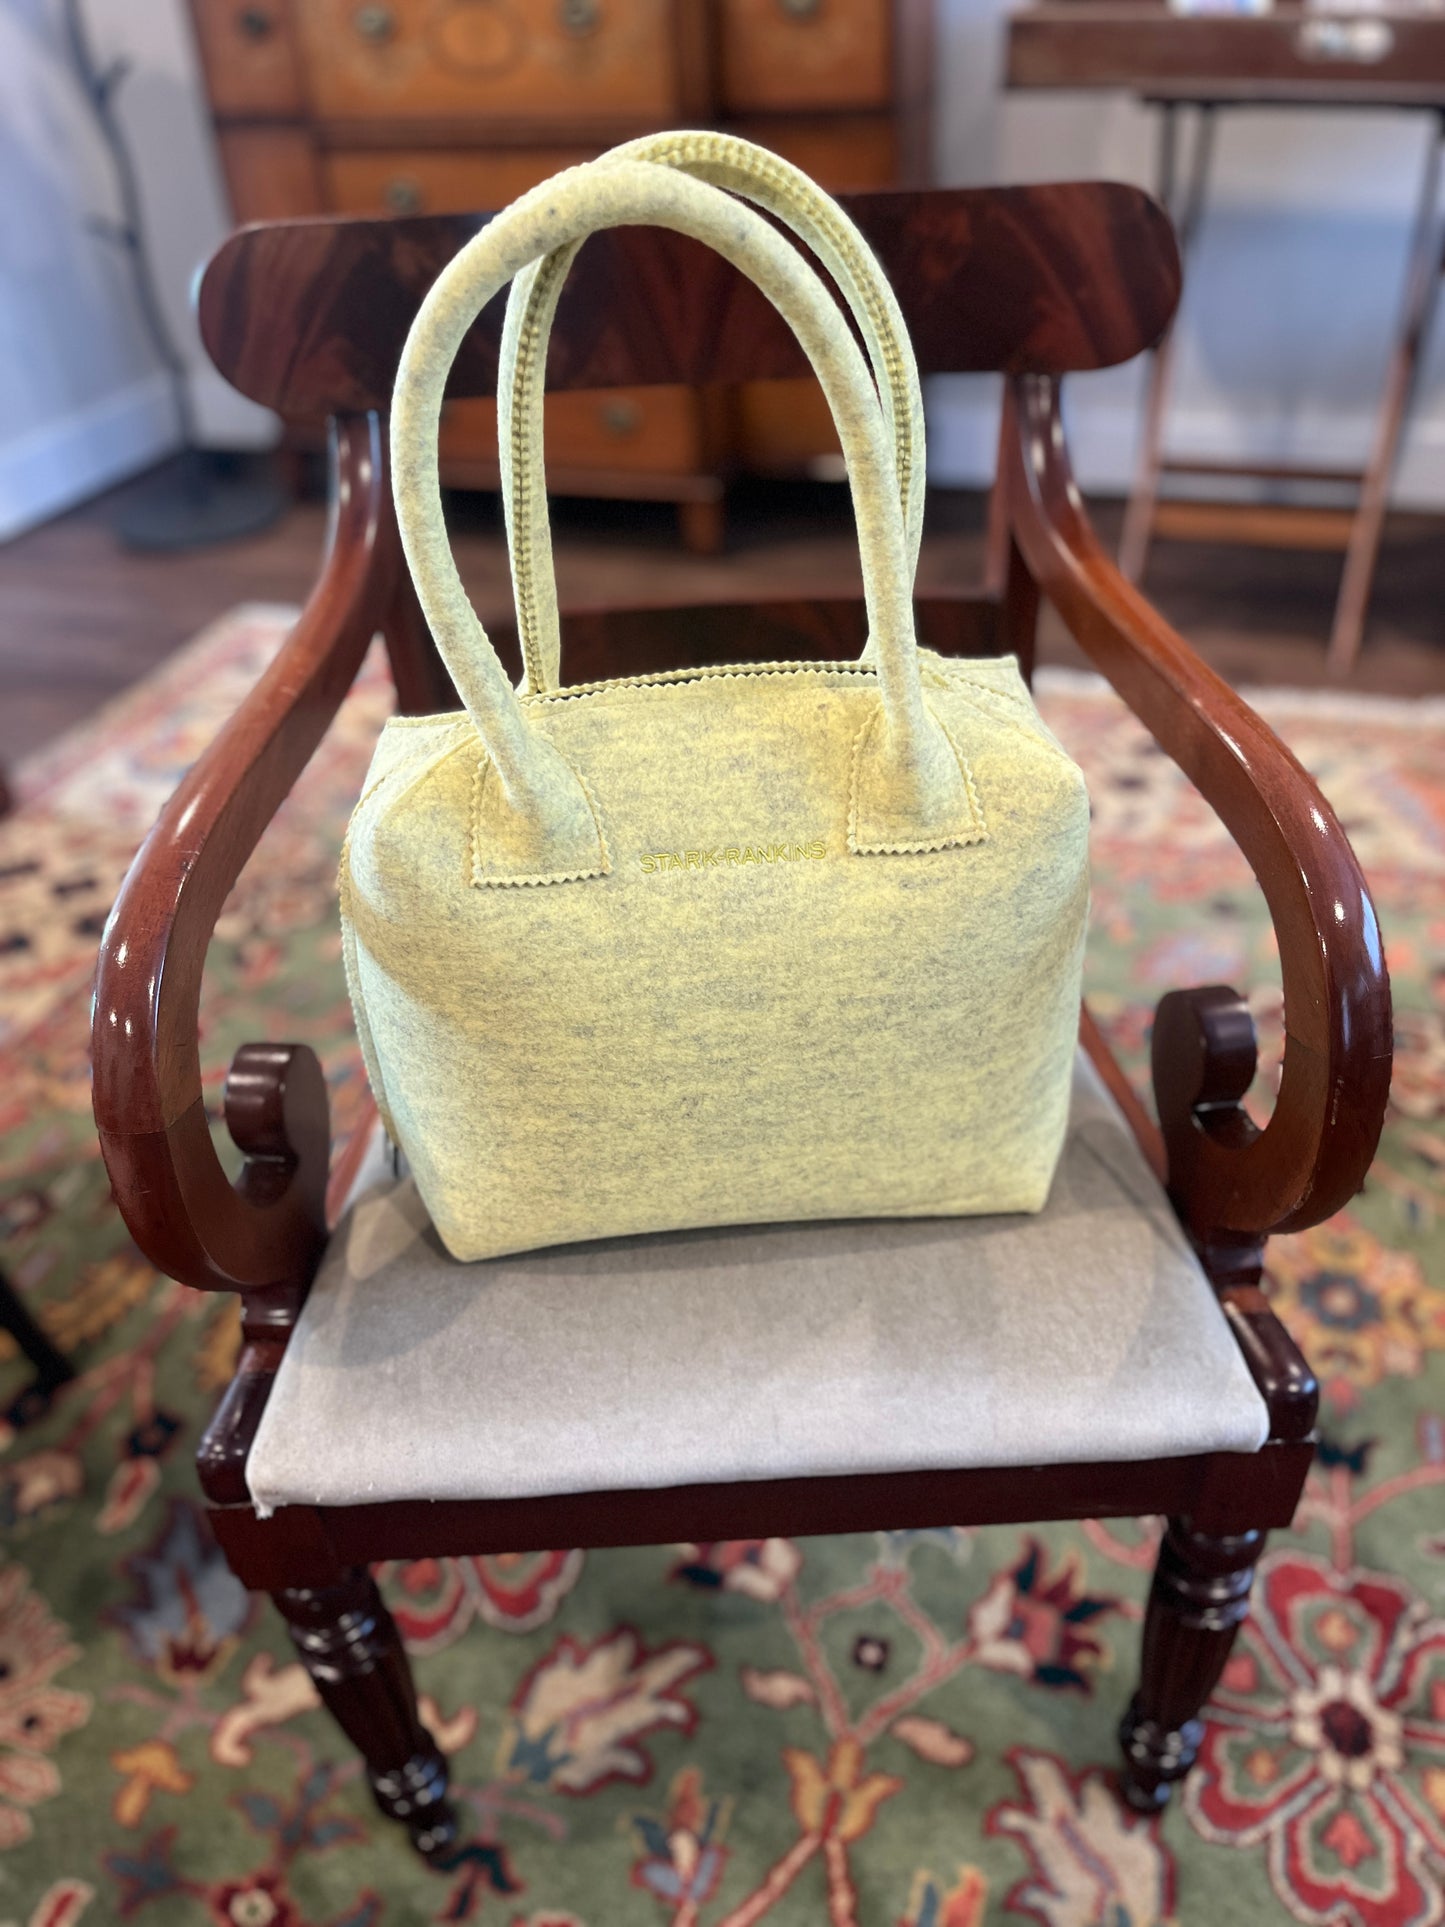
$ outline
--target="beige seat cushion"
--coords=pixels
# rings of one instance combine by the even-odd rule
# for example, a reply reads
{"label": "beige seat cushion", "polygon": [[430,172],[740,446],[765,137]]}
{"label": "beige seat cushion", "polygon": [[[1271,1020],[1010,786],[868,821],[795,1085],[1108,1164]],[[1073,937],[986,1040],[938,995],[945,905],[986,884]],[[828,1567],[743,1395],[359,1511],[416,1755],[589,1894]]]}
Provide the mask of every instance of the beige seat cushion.
{"label": "beige seat cushion", "polygon": [[1082,1056],[1076,1066],[1068,1140],[1048,1204],[1039,1216],[852,1222],[745,1228],[593,1243],[463,1266],[441,1248],[410,1182],[381,1177],[363,1189],[338,1228],[281,1367],[249,1461],[250,1490],[259,1507],[431,1498],[482,1498],[873,1471],[1117,1460],[1261,1447],[1268,1414],[1207,1281],[1113,1101]]}

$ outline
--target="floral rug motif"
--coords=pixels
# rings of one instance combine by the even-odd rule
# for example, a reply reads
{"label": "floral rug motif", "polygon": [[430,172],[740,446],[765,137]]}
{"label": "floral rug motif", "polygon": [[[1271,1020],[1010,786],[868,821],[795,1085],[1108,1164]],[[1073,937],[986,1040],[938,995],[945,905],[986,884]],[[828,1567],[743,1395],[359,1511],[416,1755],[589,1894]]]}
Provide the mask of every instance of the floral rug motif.
{"label": "floral rug motif", "polygon": [[[86,1025],[94,946],[120,876],[160,803],[281,642],[285,611],[238,610],[101,718],[19,771],[20,812],[0,828],[0,1217],[6,1269],[80,1372],[46,1414],[22,1425],[26,1371],[6,1345],[0,1372],[0,1927],[380,1927],[380,1922],[496,1922],[498,1927],[814,1927],[971,1927],[1018,1920],[1050,1927],[1214,1927],[1224,1922],[1413,1927],[1445,1922],[1445,1032],[1445,706],[1270,695],[1259,703],[1333,798],[1373,878],[1396,989],[1400,1053],[1389,1125],[1368,1189],[1329,1225],[1273,1244],[1272,1299],[1322,1376],[1325,1442],[1293,1532],[1276,1535],[1259,1573],[1253,1615],[1214,1700],[1198,1773],[1162,1824],[1127,1814],[1113,1794],[1114,1728],[1131,1689],[1157,1521],[917,1532],[392,1564],[381,1580],[413,1654],[427,1720],[451,1758],[469,1841],[442,1874],[423,1869],[371,1807],[358,1762],[320,1708],[272,1610],[238,1587],[208,1534],[188,1459],[237,1342],[234,1305],[163,1280],[136,1255],[112,1206],[90,1123]],[[1152,1004],[1165,987],[1219,980],[1253,986],[1266,1106],[1281,1035],[1277,960],[1253,880],[1211,814],[1101,684],[1054,675],[1042,694],[1050,721],[1087,767],[1096,808],[1091,1005],[1142,1088]],[[338,1134],[353,1128],[364,1093],[342,979],[333,892],[338,840],[390,698],[375,660],[223,915],[202,1014],[209,1091],[246,1038],[302,1038],[319,1048],[331,1077]]]}

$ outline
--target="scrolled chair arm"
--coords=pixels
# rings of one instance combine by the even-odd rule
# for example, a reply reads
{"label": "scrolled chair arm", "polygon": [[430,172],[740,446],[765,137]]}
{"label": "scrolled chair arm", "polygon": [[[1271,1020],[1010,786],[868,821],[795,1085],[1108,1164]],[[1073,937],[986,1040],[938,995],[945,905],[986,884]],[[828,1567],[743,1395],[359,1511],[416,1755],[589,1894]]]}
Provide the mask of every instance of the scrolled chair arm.
{"label": "scrolled chair arm", "polygon": [[162,1270],[189,1286],[247,1292],[254,1322],[265,1323],[268,1300],[282,1322],[307,1284],[324,1241],[329,1135],[327,1094],[319,1062],[304,1045],[248,1045],[237,1054],[226,1088],[226,1121],[247,1162],[233,1186],[213,1148],[202,1092],[198,1020],[204,957],[222,905],[272,817],[314,751],[354,679],[396,585],[399,548],[389,506],[381,425],[373,413],[336,422],[332,432],[333,507],[322,568],[313,592],[282,649],[167,803],[128,872],[108,921],[100,948],[93,1020],[93,1105],[103,1153],[121,1211],[141,1250]]}
{"label": "scrolled chair arm", "polygon": [[1285,1050],[1277,1101],[1267,1126],[1257,1129],[1240,1107],[1255,1065],[1253,1029],[1236,993],[1219,988],[1172,992],[1158,1006],[1154,1043],[1154,1075],[1171,1195],[1194,1240],[1224,1255],[1233,1245],[1243,1261],[1269,1234],[1317,1224],[1357,1192],[1377,1147],[1388,1095],[1391,1061],[1391,998],[1379,929],[1364,875],[1328,802],[1286,746],[1226,683],[1206,667],[1103,552],[1072,477],[1053,378],[1016,375],[1007,402],[1004,481],[1011,535],[1028,569],[1090,658],[1222,818],[1262,887],[1277,935],[1284,990]]}

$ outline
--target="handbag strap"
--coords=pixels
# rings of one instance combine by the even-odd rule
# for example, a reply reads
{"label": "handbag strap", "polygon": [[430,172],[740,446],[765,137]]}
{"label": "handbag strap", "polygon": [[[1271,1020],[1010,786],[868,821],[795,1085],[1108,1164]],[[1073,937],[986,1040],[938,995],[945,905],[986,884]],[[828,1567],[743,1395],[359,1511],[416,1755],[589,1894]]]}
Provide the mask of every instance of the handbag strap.
{"label": "handbag strap", "polygon": [[[864,237],[842,208],[802,171],[765,148],[735,136],[703,131],[677,131],[642,137],[608,151],[596,164],[634,159],[669,166],[746,197],[786,223],[824,264],[853,315],[869,355],[890,432],[912,581],[921,540],[926,474],[924,416],[916,362],[897,298]],[[535,262],[514,281],[508,303],[499,394],[499,440],[503,501],[526,687],[547,692],[557,688],[560,674],[560,622],[555,600],[548,592],[553,566],[547,493],[539,462],[524,457],[542,449],[546,352],[559,298],[580,242]]]}
{"label": "handbag strap", "polygon": [[489,760],[479,797],[477,882],[557,883],[606,872],[605,797],[593,800],[581,775],[550,740],[542,717],[525,711],[463,589],[445,529],[438,472],[438,434],[445,381],[459,345],[480,309],[529,264],[610,225],[658,224],[705,241],[758,283],[798,335],[832,407],[848,466],[857,517],[871,642],[875,652],[880,706],[859,737],[854,760],[851,846],[858,851],[914,851],[972,839],[976,819],[967,779],[949,738],[924,705],[912,614],[910,577],[890,439],[862,356],[836,304],[799,251],[747,205],[686,174],[648,162],[616,161],[566,170],[520,198],[479,232],[444,269],[419,309],[401,356],[391,423],[393,478],[400,533],[420,602]]}

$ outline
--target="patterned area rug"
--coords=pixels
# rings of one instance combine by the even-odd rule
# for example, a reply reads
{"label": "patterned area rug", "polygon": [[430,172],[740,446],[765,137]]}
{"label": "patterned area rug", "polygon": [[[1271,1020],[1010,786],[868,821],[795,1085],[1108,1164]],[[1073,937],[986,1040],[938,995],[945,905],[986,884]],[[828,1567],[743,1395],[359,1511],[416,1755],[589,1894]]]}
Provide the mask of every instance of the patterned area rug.
{"label": "patterned area rug", "polygon": [[[341,1927],[481,1919],[509,1927],[969,1926],[1003,1920],[1069,1927],[1298,1921],[1325,1927],[1420,1927],[1445,1919],[1445,1238],[1445,707],[1276,696],[1261,703],[1336,802],[1374,879],[1399,1003],[1399,1060],[1387,1140],[1367,1192],[1327,1227],[1273,1245],[1273,1298],[1324,1379],[1326,1442],[1294,1532],[1273,1540],[1188,1793],[1161,1825],[1126,1815],[1109,1790],[1115,1724],[1131,1689],[1154,1522],[733,1543],[397,1565],[383,1575],[474,1833],[448,1873],[428,1873],[372,1811],[356,1762],[320,1710],[273,1614],[233,1582],[203,1525],[188,1459],[236,1344],[233,1307],[162,1280],[136,1256],[111,1205],[88,1113],[87,1008],[94,944],[119,876],[159,804],[280,642],[286,614],[256,607],[230,616],[96,723],[20,772],[21,813],[0,828],[0,995],[4,1261],[82,1375],[39,1422],[0,1437],[0,1923]],[[1053,678],[1044,697],[1051,721],[1087,766],[1097,809],[1092,1004],[1133,1072],[1142,1073],[1152,1001],[1165,986],[1223,980],[1255,984],[1268,1085],[1279,1036],[1278,978],[1263,910],[1246,869],[1206,809],[1100,684]],[[257,1035],[310,1040],[328,1063],[340,1132],[355,1125],[361,1092],[338,953],[332,888],[339,836],[389,697],[375,662],[226,910],[203,1015],[213,1091],[235,1046]],[[26,1383],[10,1356],[0,1363],[0,1402]]]}

